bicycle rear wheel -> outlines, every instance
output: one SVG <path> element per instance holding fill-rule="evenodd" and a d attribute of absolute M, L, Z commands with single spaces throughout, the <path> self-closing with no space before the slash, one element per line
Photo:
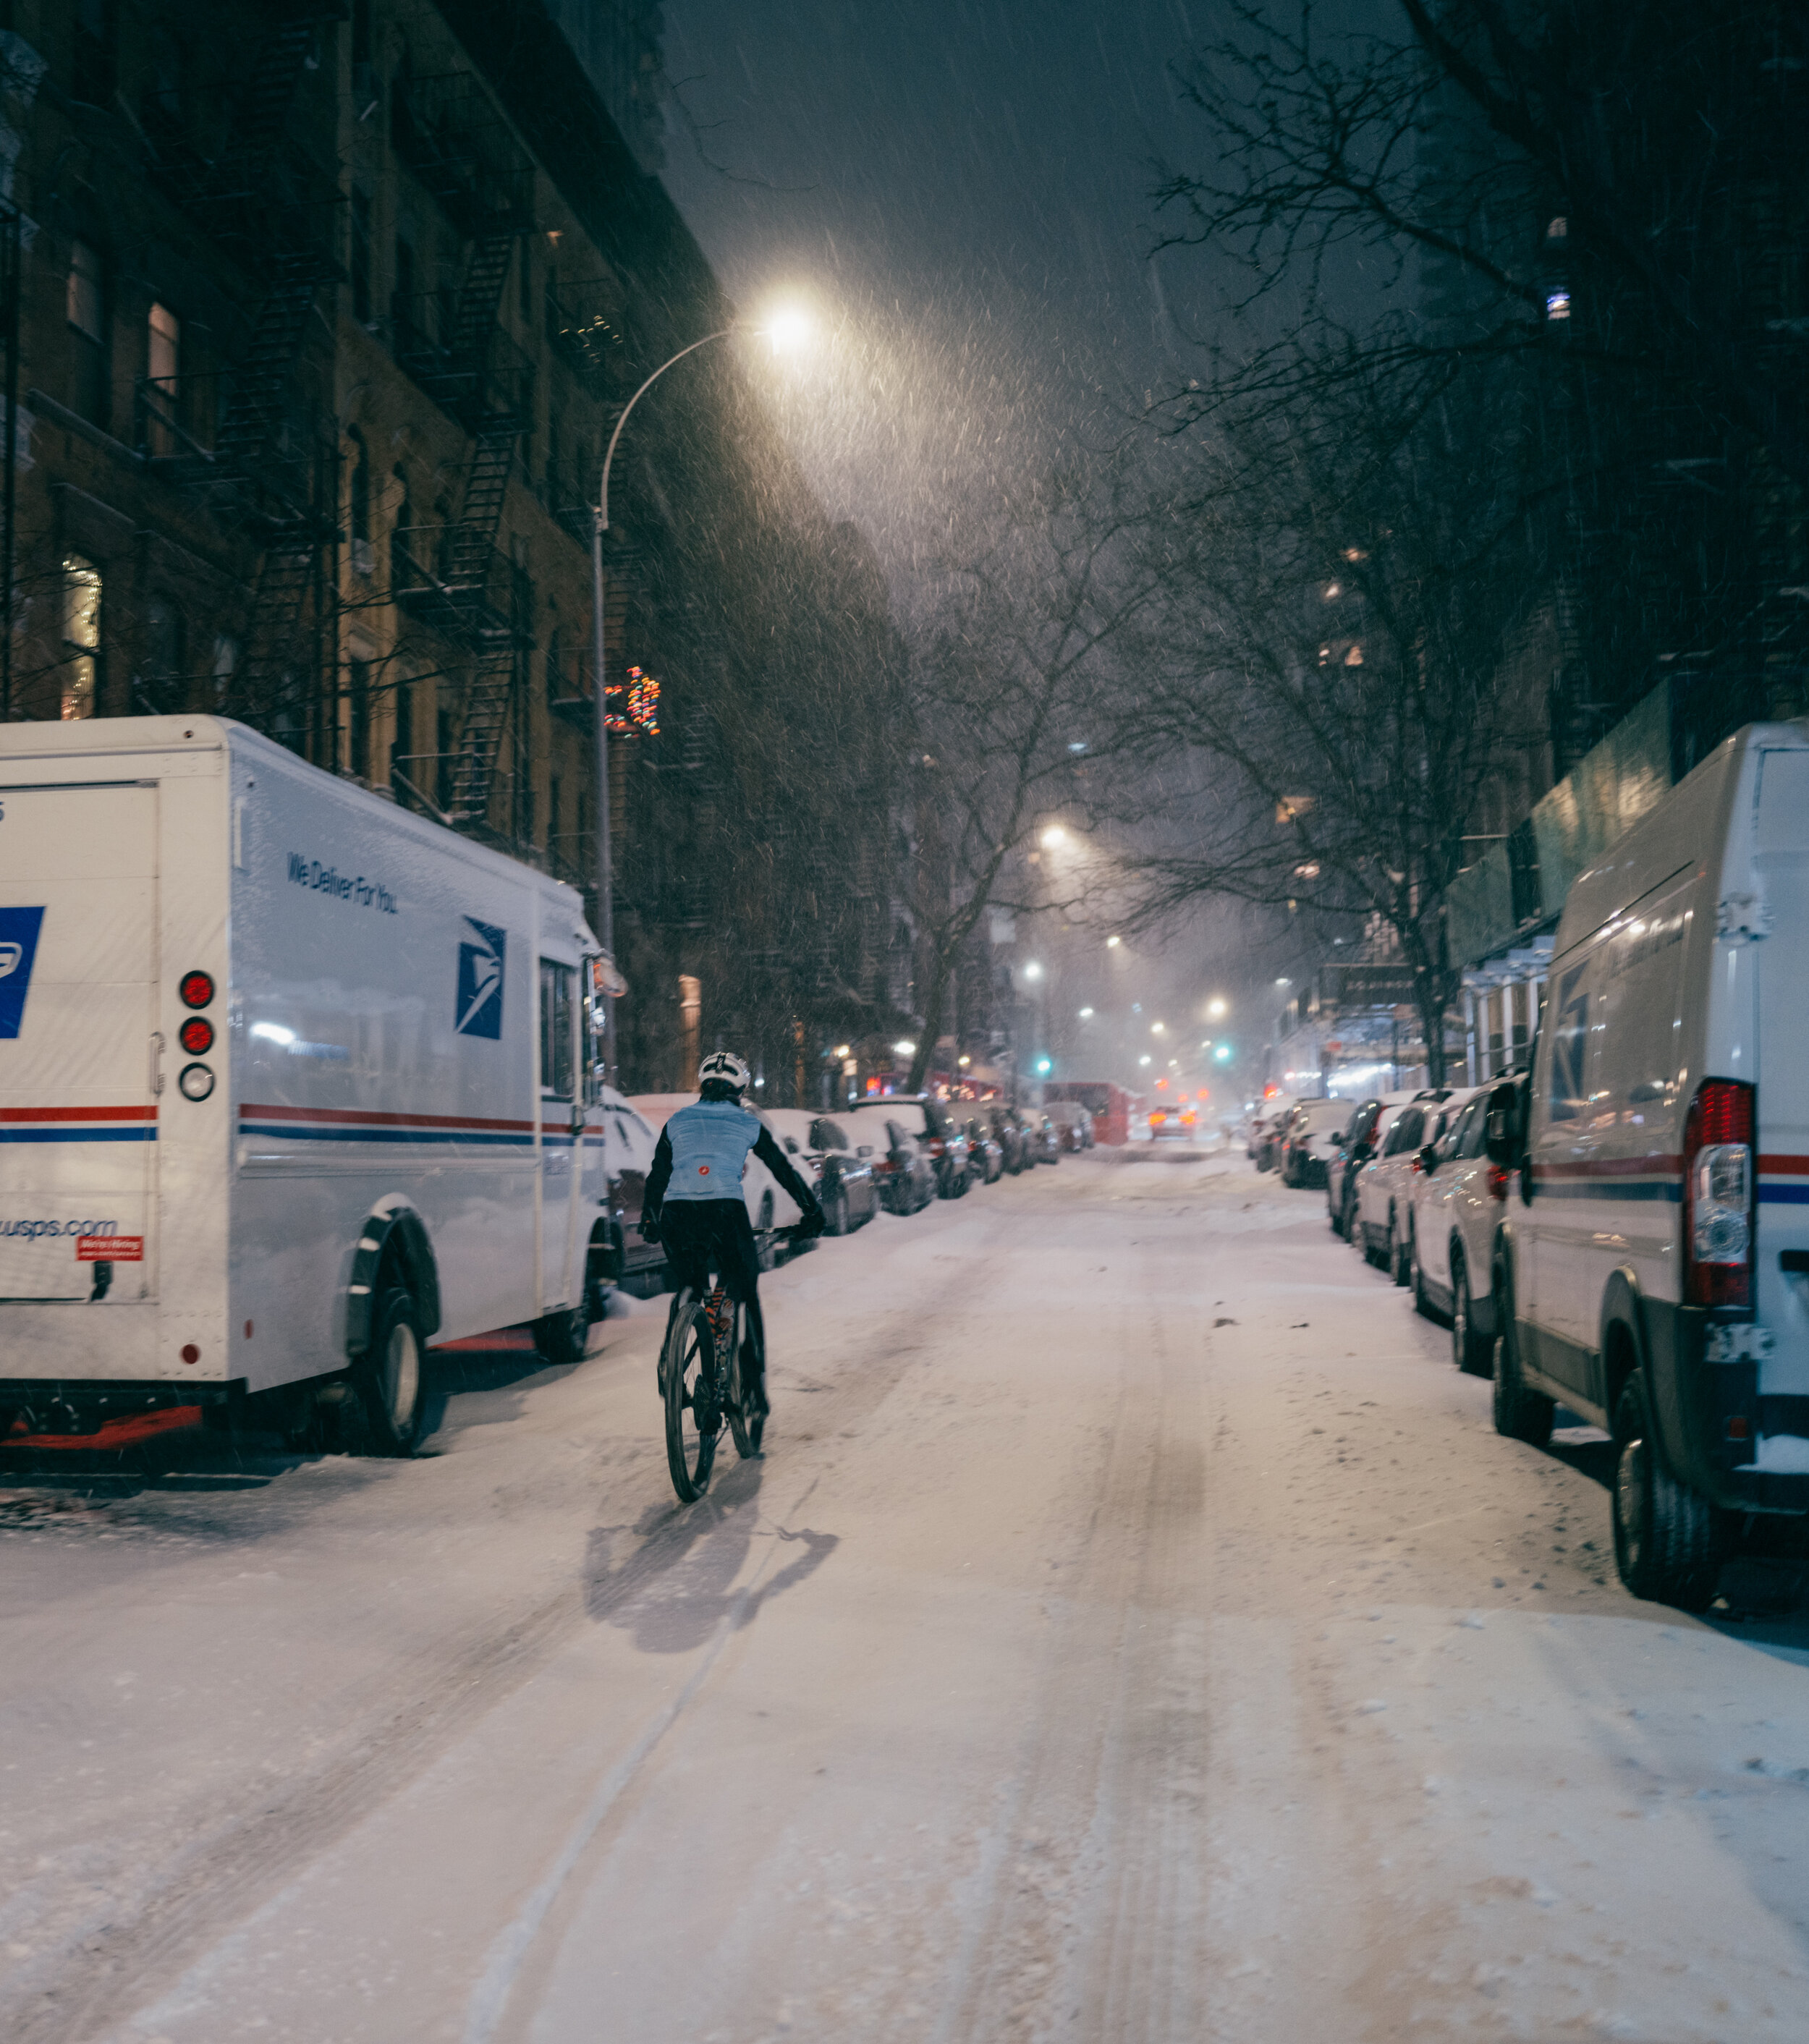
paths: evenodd
<path fill-rule="evenodd" d="M 729 1417 L 732 1435 L 739 1454 L 743 1460 L 760 1455 L 765 1417 L 764 1410 L 750 1414 L 747 1406 L 751 1386 L 743 1383 L 743 1350 L 749 1337 L 745 1306 L 737 1304 L 735 1313 L 732 1346 L 729 1362 Z M 759 1385 L 763 1397 L 763 1371 Z"/>
<path fill-rule="evenodd" d="M 706 1302 L 688 1291 L 675 1301 L 662 1366 L 669 1470 L 676 1493 L 682 1502 L 693 1502 L 702 1496 L 709 1484 L 721 1422 L 715 1389 L 716 1363 Z M 700 1393 L 702 1400 L 703 1425 L 698 1420 Z"/>

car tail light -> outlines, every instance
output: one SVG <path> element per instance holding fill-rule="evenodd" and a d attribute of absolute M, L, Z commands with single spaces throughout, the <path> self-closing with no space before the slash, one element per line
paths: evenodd
<path fill-rule="evenodd" d="M 1756 1092 L 1746 1082 L 1711 1079 L 1702 1082 L 1688 1112 L 1683 1161 L 1682 1227 L 1685 1301 L 1699 1306 L 1750 1309 L 1754 1235 Z"/>
<path fill-rule="evenodd" d="M 1504 1201 L 1507 1198 L 1511 1174 L 1506 1167 L 1497 1165 L 1489 1166 L 1488 1175 L 1488 1189 L 1489 1197 Z"/>

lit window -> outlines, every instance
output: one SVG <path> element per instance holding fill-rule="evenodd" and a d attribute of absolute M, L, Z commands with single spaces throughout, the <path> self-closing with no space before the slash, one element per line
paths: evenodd
<path fill-rule="evenodd" d="M 104 340 L 104 304 L 102 268 L 98 252 L 83 241 L 73 244 L 67 284 L 66 315 L 68 324 L 98 344 Z"/>
<path fill-rule="evenodd" d="M 1557 216 L 1552 218 L 1546 231 L 1547 239 L 1554 240 L 1567 239 L 1568 234 L 1568 221 L 1565 216 Z"/>
<path fill-rule="evenodd" d="M 1548 292 L 1546 300 L 1546 315 L 1549 321 L 1568 320 L 1571 315 L 1571 298 L 1568 290 L 1558 289 Z"/>
<path fill-rule="evenodd" d="M 162 304 L 152 304 L 149 314 L 148 364 L 149 379 L 156 387 L 171 396 L 175 395 L 179 367 L 180 321 L 176 316 Z"/>
<path fill-rule="evenodd" d="M 1347 667 L 1358 667 L 1365 664 L 1361 645 L 1353 644 L 1344 656 L 1343 664 Z"/>
<path fill-rule="evenodd" d="M 64 720 L 86 718 L 94 715 L 102 578 L 92 563 L 79 555 L 71 555 L 64 558 L 63 623 L 64 669 L 60 713 Z"/>

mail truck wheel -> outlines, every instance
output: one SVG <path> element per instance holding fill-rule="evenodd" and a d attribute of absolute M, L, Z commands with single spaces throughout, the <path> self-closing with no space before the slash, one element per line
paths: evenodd
<path fill-rule="evenodd" d="M 547 1363 L 561 1366 L 574 1364 L 582 1360 L 588 1339 L 590 1321 L 587 1311 L 582 1308 L 566 1308 L 543 1316 L 533 1323 L 532 1328 L 536 1350 Z"/>
<path fill-rule="evenodd" d="M 394 1285 L 383 1291 L 373 1317 L 371 1345 L 356 1370 L 354 1390 L 368 1450 L 382 1456 L 408 1457 L 415 1454 L 425 1431 L 424 1344 L 419 1331 L 413 1300 L 405 1289 Z"/>
<path fill-rule="evenodd" d="M 1715 1511 L 1707 1499 L 1680 1481 L 1669 1469 L 1651 1421 L 1651 1403 L 1642 1371 L 1635 1371 L 1623 1392 L 1614 1417 L 1617 1458 L 1612 1508 L 1615 1562 L 1623 1584 L 1635 1596 L 1696 1612 L 1707 1608 L 1715 1593 L 1720 1561 Z"/>

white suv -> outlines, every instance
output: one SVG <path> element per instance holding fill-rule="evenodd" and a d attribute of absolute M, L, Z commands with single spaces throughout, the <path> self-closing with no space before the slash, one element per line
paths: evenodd
<path fill-rule="evenodd" d="M 1388 1126 L 1377 1157 L 1358 1173 L 1353 1239 L 1362 1250 L 1366 1260 L 1388 1271 L 1397 1285 L 1406 1285 L 1410 1276 L 1412 1178 L 1420 1168 L 1418 1153 L 1438 1135 L 1442 1103 L 1450 1097 L 1446 1091 L 1429 1089 L 1403 1107 Z"/>
<path fill-rule="evenodd" d="M 1557 1402 L 1613 1432 L 1618 1457 L 1612 1508 L 1616 1562 L 1634 1595 L 1703 1608 L 1748 1514 L 1809 1515 L 1809 721 L 1753 724 L 1723 743 L 1574 883 L 1557 933 L 1531 1085 L 1524 1163 L 1507 1235 L 1513 1312 L 1496 1362 L 1496 1425 L 1505 1435 L 1542 1442 Z"/>
<path fill-rule="evenodd" d="M 1453 1358 L 1461 1370 L 1484 1376 L 1492 1370 L 1497 1324 L 1493 1284 L 1512 1173 L 1486 1154 L 1490 1112 L 1500 1109 L 1516 1124 L 1523 1078 L 1509 1077 L 1476 1092 L 1447 1123 L 1436 1143 L 1421 1153 L 1421 1173 L 1412 1181 L 1411 1281 L 1415 1305 L 1423 1313 L 1446 1316 L 1451 1327 Z"/>

